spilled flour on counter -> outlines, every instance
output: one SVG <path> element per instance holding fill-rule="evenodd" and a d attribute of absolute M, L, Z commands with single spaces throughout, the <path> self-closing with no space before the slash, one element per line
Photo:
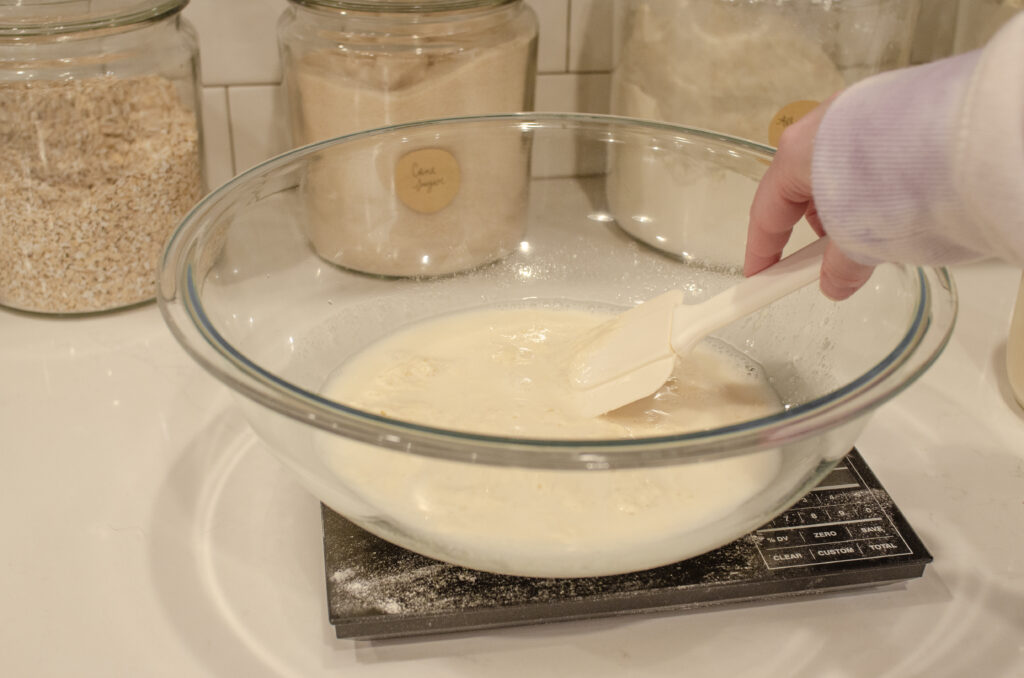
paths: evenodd
<path fill-rule="evenodd" d="M 652 468 L 581 472 L 466 464 L 394 451 L 324 434 L 320 439 L 325 462 L 350 491 L 350 496 L 338 497 L 333 508 L 382 538 L 432 557 L 481 570 L 531 576 L 571 577 L 624 572 L 679 560 L 681 540 L 696 553 L 721 545 L 716 534 L 700 534 L 701 529 L 725 518 L 769 485 L 781 467 L 778 451 Z M 386 417 L 443 428 L 519 438 L 620 439 L 667 435 L 736 423 L 780 411 L 782 405 L 759 367 L 731 348 L 715 342 L 705 343 L 679 364 L 672 380 L 655 395 L 602 417 L 584 418 L 565 406 L 567 356 L 577 338 L 609 316 L 575 308 L 490 308 L 435 318 L 394 333 L 349 359 L 326 384 L 323 393 L 333 400 Z"/>

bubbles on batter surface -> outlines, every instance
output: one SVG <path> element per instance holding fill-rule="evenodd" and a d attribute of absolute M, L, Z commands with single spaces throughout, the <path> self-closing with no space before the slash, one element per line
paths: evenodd
<path fill-rule="evenodd" d="M 568 385 L 567 359 L 579 337 L 621 309 L 559 301 L 532 300 L 528 303 L 489 306 L 443 315 L 399 329 L 346 360 L 324 386 L 324 395 L 346 405 L 403 421 L 452 430 L 522 438 L 575 439 L 616 439 L 661 436 L 711 429 L 763 417 L 784 409 L 761 366 L 726 343 L 708 338 L 686 356 L 680 357 L 670 380 L 653 395 L 597 418 L 581 417 L 566 405 Z"/>

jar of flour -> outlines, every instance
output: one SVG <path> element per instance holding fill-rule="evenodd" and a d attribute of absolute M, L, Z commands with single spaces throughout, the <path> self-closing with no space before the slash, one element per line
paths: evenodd
<path fill-rule="evenodd" d="M 616 52 L 612 75 L 611 111 L 616 114 L 681 124 L 706 129 L 774 146 L 786 127 L 830 95 L 869 75 L 908 65 L 920 0 L 618 0 Z M 750 187 L 729 185 L 738 175 L 715 177 L 680 160 L 682 154 L 664 154 L 664 162 L 617 152 L 612 158 L 609 189 L 614 215 L 621 227 L 654 246 L 682 256 L 688 251 L 720 252 L 716 265 L 737 265 L 742 258 Z M 720 232 L 702 227 L 700 237 L 717 237 L 721 243 L 694 243 L 678 224 L 693 223 L 693 214 L 722 225 Z"/>
<path fill-rule="evenodd" d="M 532 110 L 536 70 L 537 18 L 523 0 L 291 0 L 279 24 L 279 42 L 292 143 L 296 146 L 383 126 L 456 116 Z M 301 188 L 309 240 L 321 257 L 344 267 L 373 274 L 396 276 L 438 275 L 468 269 L 497 259 L 515 248 L 522 238 L 530 146 L 512 137 L 492 140 L 458 139 L 367 149 L 363 162 L 327 156 L 304 177 Z"/>

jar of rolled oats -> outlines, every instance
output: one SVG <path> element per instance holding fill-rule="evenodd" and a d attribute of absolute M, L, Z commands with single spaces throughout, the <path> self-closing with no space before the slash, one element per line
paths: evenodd
<path fill-rule="evenodd" d="M 199 107 L 199 50 L 194 30 L 180 15 L 188 0 L 0 0 L 0 146 L 5 150 L 0 156 L 0 305 L 33 312 L 80 314 L 130 306 L 154 298 L 156 263 L 169 232 L 204 192 Z"/>

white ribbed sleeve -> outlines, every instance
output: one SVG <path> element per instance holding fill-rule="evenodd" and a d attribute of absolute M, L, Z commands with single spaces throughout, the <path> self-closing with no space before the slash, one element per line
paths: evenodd
<path fill-rule="evenodd" d="M 827 111 L 816 136 L 812 166 L 812 192 L 825 229 L 847 255 L 864 263 L 895 261 L 917 264 L 950 264 L 994 255 L 1024 267 L 1024 16 L 1023 12 L 1005 26 L 982 50 L 920 66 L 886 73 L 861 81 L 840 95 Z"/>

